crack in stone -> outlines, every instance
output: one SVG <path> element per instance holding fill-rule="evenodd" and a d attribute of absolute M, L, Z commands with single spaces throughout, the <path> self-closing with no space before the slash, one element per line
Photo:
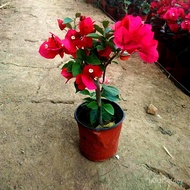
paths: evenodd
<path fill-rule="evenodd" d="M 57 69 L 57 67 L 37 67 L 25 65 L 20 65 L 12 63 L 8 62 L 10 63 L 0 62 L 0 64 L 8 66 L 7 65 L 17 66 L 15 67 L 22 67 L 20 68 L 24 67 L 22 68 L 28 68 L 41 69 L 49 69 L 47 70 L 53 69 Z"/>
<path fill-rule="evenodd" d="M 74 101 L 70 100 L 69 101 L 57 100 L 53 100 L 43 99 L 41 100 L 31 100 L 31 103 L 37 103 L 35 104 L 45 103 L 49 103 L 47 102 L 54 104 L 74 104 Z"/>
<path fill-rule="evenodd" d="M 128 70 L 122 65 L 121 64 L 121 68 L 125 71 Z"/>
<path fill-rule="evenodd" d="M 57 68 L 62 68 L 63 64 L 63 62 L 59 63 L 56 67 Z"/>
<path fill-rule="evenodd" d="M 44 103 L 61 104 L 65 104 L 66 105 L 70 104 L 70 105 L 74 104 L 74 101 L 70 100 L 69 101 L 57 100 L 47 100 L 49 99 L 45 100 L 47 99 L 37 100 L 28 100 L 24 99 L 22 100 L 11 100 L 7 102 L 0 102 L 0 106 L 5 104 L 16 103 L 20 104 L 21 103 L 26 102 L 26 103 L 28 102 L 37 104 Z"/>
<path fill-rule="evenodd" d="M 37 90 L 36 91 L 36 96 L 38 94 L 41 87 L 42 86 L 38 86 Z"/>
<path fill-rule="evenodd" d="M 163 170 L 158 169 L 147 164 L 145 164 L 145 167 L 149 170 L 159 175 L 161 174 L 165 176 L 167 178 L 173 182 L 174 182 L 180 186 L 181 187 L 185 189 L 190 189 L 190 185 L 186 183 L 183 181 L 179 180 L 175 178 L 174 177 L 173 175 L 167 172 L 166 172 Z"/>
<path fill-rule="evenodd" d="M 27 42 L 29 42 L 33 43 L 38 42 L 38 40 L 28 39 L 23 39 Z"/>
<path fill-rule="evenodd" d="M 25 101 L 23 100 L 7 100 L 9 101 L 1 102 L 0 101 L 0 105 L 3 105 L 13 103 L 19 103 L 17 104 L 22 103 Z"/>

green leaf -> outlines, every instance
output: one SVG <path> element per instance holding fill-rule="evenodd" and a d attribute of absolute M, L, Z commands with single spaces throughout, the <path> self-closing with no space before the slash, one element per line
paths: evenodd
<path fill-rule="evenodd" d="M 148 9 L 143 9 L 143 13 L 145 13 L 146 15 L 151 11 Z"/>
<path fill-rule="evenodd" d="M 112 105 L 108 103 L 106 104 L 102 104 L 102 108 L 111 115 L 114 115 L 114 109 Z"/>
<path fill-rule="evenodd" d="M 97 45 L 97 50 L 104 50 L 106 48 L 102 45 Z"/>
<path fill-rule="evenodd" d="M 107 38 L 105 39 L 108 39 L 113 36 L 113 33 L 106 33 L 105 37 Z"/>
<path fill-rule="evenodd" d="M 98 25 L 94 25 L 94 27 L 99 33 L 103 35 L 104 33 L 103 29 L 99 26 Z"/>
<path fill-rule="evenodd" d="M 77 18 L 81 16 L 81 13 L 76 13 L 75 16 L 75 18 Z"/>
<path fill-rule="evenodd" d="M 103 37 L 96 33 L 91 33 L 86 36 L 97 39 L 101 39 Z"/>
<path fill-rule="evenodd" d="M 96 123 L 96 122 L 98 118 L 98 110 L 91 110 L 90 113 L 90 123 L 92 124 Z"/>
<path fill-rule="evenodd" d="M 75 62 L 74 60 L 70 60 L 70 61 L 63 65 L 62 69 L 64 68 L 68 68 L 67 69 L 68 72 L 72 72 L 72 67 Z"/>
<path fill-rule="evenodd" d="M 109 100 L 115 102 L 120 100 L 119 96 L 117 95 L 118 96 L 113 96 L 109 94 L 103 92 L 102 95 L 102 97 L 104 97 Z"/>
<path fill-rule="evenodd" d="M 93 110 L 97 110 L 98 108 L 97 102 L 95 101 L 91 101 L 91 102 L 87 104 L 87 107 Z"/>
<path fill-rule="evenodd" d="M 67 23 L 66 26 L 67 28 L 72 29 L 72 25 L 69 23 Z"/>
<path fill-rule="evenodd" d="M 103 21 L 102 23 L 104 28 L 107 28 L 109 24 L 109 21 Z"/>
<path fill-rule="evenodd" d="M 90 55 L 92 56 L 88 56 L 86 60 L 86 61 L 88 64 L 99 65 L 101 64 L 101 62 L 96 55 Z"/>
<path fill-rule="evenodd" d="M 87 97 L 87 98 L 82 99 L 86 102 L 87 102 L 87 104 L 91 102 L 93 99 L 95 102 L 96 98 L 91 97 L 93 98 L 90 97 Z"/>
<path fill-rule="evenodd" d="M 133 2 L 127 0 L 124 2 L 128 5 L 129 5 Z"/>
<path fill-rule="evenodd" d="M 119 95 L 119 90 L 118 92 L 117 88 L 111 86 L 107 86 L 103 84 L 102 88 L 103 87 L 102 95 L 100 96 L 104 97 L 109 100 L 114 102 L 120 100 Z"/>
<path fill-rule="evenodd" d="M 107 86 L 103 84 L 103 86 L 102 86 L 104 90 L 108 93 L 113 96 L 115 96 L 119 95 L 119 93 L 118 89 L 112 86 Z"/>
<path fill-rule="evenodd" d="M 112 61 L 112 63 L 117 64 L 119 63 L 116 61 Z"/>
<path fill-rule="evenodd" d="M 82 72 L 82 68 L 80 63 L 76 62 L 74 64 L 73 62 L 72 69 L 72 73 L 74 77 Z"/>
<path fill-rule="evenodd" d="M 90 96 L 92 100 L 96 100 L 96 92 L 92 92 L 91 91 Z"/>
<path fill-rule="evenodd" d="M 111 30 L 112 32 L 112 29 L 108 27 L 106 29 L 105 27 L 105 32 L 106 34 L 110 32 Z"/>
<path fill-rule="evenodd" d="M 90 95 L 90 92 L 86 89 L 79 92 L 82 94 L 85 95 Z"/>
<path fill-rule="evenodd" d="M 111 121 L 113 117 L 113 116 L 106 111 L 107 110 L 102 110 L 102 116 L 104 123 L 107 123 Z"/>
<path fill-rule="evenodd" d="M 85 51 L 81 49 L 79 49 L 78 51 L 77 49 L 76 58 L 78 62 L 80 62 L 85 59 L 86 55 Z"/>
<path fill-rule="evenodd" d="M 65 19 L 64 17 L 63 23 L 66 24 L 71 23 L 73 20 L 71 18 L 67 17 Z"/>

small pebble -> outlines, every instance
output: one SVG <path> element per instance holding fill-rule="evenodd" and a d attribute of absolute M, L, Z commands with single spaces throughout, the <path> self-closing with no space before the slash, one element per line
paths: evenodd
<path fill-rule="evenodd" d="M 117 157 L 115 158 L 119 160 L 120 158 L 120 156 L 119 155 L 114 156 Z"/>
<path fill-rule="evenodd" d="M 157 117 L 161 119 L 163 118 L 158 114 L 157 113 Z"/>
<path fill-rule="evenodd" d="M 22 165 L 24 163 L 21 161 L 19 161 L 19 165 Z"/>
<path fill-rule="evenodd" d="M 158 110 L 153 104 L 150 104 L 147 108 L 146 112 L 149 114 L 156 115 Z"/>

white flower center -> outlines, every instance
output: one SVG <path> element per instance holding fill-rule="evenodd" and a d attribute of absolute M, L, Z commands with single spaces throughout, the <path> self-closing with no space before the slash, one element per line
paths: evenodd
<path fill-rule="evenodd" d="M 93 69 L 89 69 L 89 73 L 93 73 Z"/>
<path fill-rule="evenodd" d="M 74 40 L 75 38 L 75 36 L 71 36 L 71 39 Z"/>

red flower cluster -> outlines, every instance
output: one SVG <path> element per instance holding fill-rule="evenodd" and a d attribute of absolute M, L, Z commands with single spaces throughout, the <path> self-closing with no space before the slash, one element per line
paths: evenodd
<path fill-rule="evenodd" d="M 165 21 L 171 31 L 177 33 L 175 32 L 179 32 L 181 30 L 187 30 L 190 34 L 190 1 L 188 2 L 183 1 L 185 0 L 153 0 L 151 4 L 151 10 L 153 14 L 154 17 L 159 18 Z"/>
<path fill-rule="evenodd" d="M 39 53 L 44 57 L 48 59 L 52 59 L 59 54 L 62 59 L 65 53 L 72 56 L 72 60 L 64 65 L 61 73 L 67 80 L 66 82 L 72 78 L 76 77 L 75 84 L 77 90 L 83 90 L 86 88 L 90 90 L 95 90 L 97 87 L 97 83 L 103 74 L 104 77 L 103 82 L 105 82 L 105 75 L 102 73 L 105 72 L 106 68 L 117 55 L 123 60 L 127 59 L 132 52 L 137 52 L 143 61 L 152 63 L 158 60 L 157 41 L 153 39 L 154 34 L 151 29 L 151 25 L 143 23 L 141 18 L 128 15 L 126 15 L 124 19 L 115 23 L 112 29 L 108 27 L 107 22 L 104 22 L 103 29 L 95 24 L 90 17 L 80 16 L 76 16 L 75 20 L 68 18 L 65 20 L 58 19 L 58 25 L 61 30 L 65 30 L 67 31 L 64 39 L 61 39 L 57 36 L 51 33 L 51 37 L 46 41 L 42 43 L 39 49 Z M 80 19 L 77 25 L 76 23 L 76 19 Z M 72 27 L 71 23 L 72 21 L 75 25 Z M 125 55 L 126 51 L 128 55 Z"/>
<path fill-rule="evenodd" d="M 92 38 L 87 37 L 87 34 L 92 33 L 94 29 L 93 22 L 90 17 L 86 18 L 87 17 L 81 17 L 79 24 L 79 31 L 72 29 L 70 29 L 68 30 L 64 40 L 62 41 L 66 50 L 68 50 L 64 52 L 71 55 L 74 57 L 76 57 L 76 53 L 78 49 L 83 48 L 91 48 L 92 46 Z"/>
<path fill-rule="evenodd" d="M 91 65 L 87 65 L 83 68 L 83 72 L 80 74 L 76 76 L 76 83 L 78 87 L 79 90 L 85 90 L 83 89 L 88 88 L 89 90 L 93 90 L 97 88 L 94 81 L 95 80 L 98 78 L 100 78 L 102 76 L 102 72 L 99 66 Z"/>
<path fill-rule="evenodd" d="M 61 39 L 57 36 L 55 36 L 55 35 L 51 33 L 51 37 L 50 38 L 49 37 L 47 41 L 43 42 L 39 49 L 39 53 L 42 54 L 40 55 L 48 59 L 52 59 L 57 55 L 59 54 L 62 59 L 65 51 L 65 49 Z"/>
<path fill-rule="evenodd" d="M 148 62 L 153 62 L 158 59 L 157 45 L 157 41 L 153 39 L 154 35 L 154 34 L 151 29 L 151 25 L 147 24 L 142 24 L 142 20 L 139 16 L 135 17 L 131 15 L 129 15 L 124 17 L 122 21 L 118 21 L 115 25 L 114 32 L 114 43 L 120 48 L 121 48 L 122 52 L 126 51 L 131 54 L 132 53 L 136 51 L 140 54 L 139 55 L 143 61 Z"/>

